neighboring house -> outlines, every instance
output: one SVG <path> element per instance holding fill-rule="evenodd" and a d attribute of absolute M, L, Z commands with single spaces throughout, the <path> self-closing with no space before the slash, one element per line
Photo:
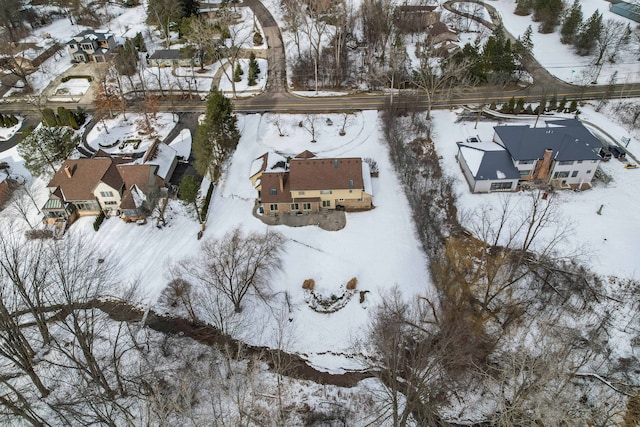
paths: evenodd
<path fill-rule="evenodd" d="M 318 158 L 311 152 L 305 151 L 289 161 L 287 169 L 286 162 L 279 160 L 275 162 L 268 160 L 273 154 L 266 154 L 255 160 L 252 166 L 251 180 L 258 192 L 258 202 L 264 213 L 271 215 L 294 212 L 295 213 L 317 212 L 323 209 L 343 209 L 351 211 L 372 209 L 372 191 L 369 167 L 361 158 Z M 275 168 L 269 167 L 272 162 Z"/>
<path fill-rule="evenodd" d="M 200 66 L 200 59 L 197 55 L 192 57 L 186 55 L 182 51 L 170 49 L 171 50 L 166 50 L 158 49 L 148 59 L 148 65 L 158 67 L 169 67 L 194 66 Z"/>
<path fill-rule="evenodd" d="M 511 161 L 511 166 L 517 170 L 520 183 L 526 182 L 547 185 L 557 188 L 576 188 L 585 189 L 590 187 L 601 159 L 598 153 L 603 144 L 594 136 L 576 119 L 546 121 L 546 127 L 532 128 L 526 125 L 518 126 L 495 126 L 493 142 L 504 150 L 497 148 L 489 143 L 459 143 L 459 152 L 458 159 L 472 192 L 499 191 L 515 190 L 513 174 L 513 169 L 507 170 L 507 154 Z M 491 170 L 496 169 L 495 175 Z"/>
<path fill-rule="evenodd" d="M 399 31 L 407 33 L 416 33 L 423 32 L 424 29 L 440 21 L 440 12 L 436 11 L 437 6 L 398 5 L 394 9 L 393 16 L 394 24 Z"/>
<path fill-rule="evenodd" d="M 457 47 L 457 43 L 460 41 L 457 33 L 449 29 L 447 25 L 441 22 L 435 22 L 430 28 L 428 32 L 428 43 L 437 50 L 445 51 L 441 53 L 444 54 L 449 50 Z"/>
<path fill-rule="evenodd" d="M 95 157 L 66 160 L 61 168 L 54 175 L 48 185 L 50 196 L 43 209 L 45 223 L 54 223 L 58 220 L 65 220 L 71 222 L 78 216 L 89 215 L 98 215 L 101 211 L 108 215 L 120 215 L 126 221 L 135 220 L 144 217 L 142 203 L 150 192 L 164 185 L 163 180 L 157 176 L 158 165 L 124 163 L 128 160 L 106 157 Z"/>
<path fill-rule="evenodd" d="M 609 10 L 614 13 L 632 20 L 640 24 L 640 4 L 634 4 L 622 1 L 618 1 L 620 2 L 613 3 L 609 6 Z"/>
<path fill-rule="evenodd" d="M 73 62 L 106 62 L 110 60 L 113 51 L 117 45 L 113 33 L 105 31 L 93 30 L 84 30 L 78 34 L 66 44 L 69 53 Z"/>

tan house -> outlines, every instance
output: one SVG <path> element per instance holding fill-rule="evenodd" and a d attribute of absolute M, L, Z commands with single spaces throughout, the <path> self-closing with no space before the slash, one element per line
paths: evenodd
<path fill-rule="evenodd" d="M 163 180 L 156 175 L 158 165 L 142 164 L 142 165 L 127 163 L 127 160 L 107 157 L 95 157 L 66 160 L 60 170 L 55 173 L 48 185 L 50 192 L 50 197 L 42 209 L 45 223 L 53 224 L 61 220 L 72 222 L 76 217 L 86 215 L 98 215 L 101 211 L 108 215 L 119 215 L 126 221 L 134 220 L 145 217 L 142 207 L 145 198 L 151 191 L 164 185 Z"/>
<path fill-rule="evenodd" d="M 265 166 L 256 173 L 252 174 L 251 179 L 258 192 L 258 203 L 263 212 L 270 215 L 276 215 L 284 213 L 300 213 L 317 212 L 323 209 L 340 209 L 351 211 L 368 210 L 372 208 L 372 193 L 371 178 L 368 164 L 360 158 L 318 158 L 311 152 L 305 151 L 289 161 L 282 170 L 267 170 L 268 163 L 264 155 L 255 160 Z"/>

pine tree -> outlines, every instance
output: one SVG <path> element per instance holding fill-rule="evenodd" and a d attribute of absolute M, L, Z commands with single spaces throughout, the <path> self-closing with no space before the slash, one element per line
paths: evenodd
<path fill-rule="evenodd" d="M 5 119 L 4 115 L 1 112 L 0 115 L 0 126 L 5 127 L 5 128 L 8 127 L 7 122 Z"/>
<path fill-rule="evenodd" d="M 548 111 L 553 111 L 557 109 L 557 95 L 556 97 L 555 93 L 549 102 L 548 107 L 547 106 Z"/>
<path fill-rule="evenodd" d="M 508 102 L 508 111 L 509 113 L 513 113 L 515 109 L 516 102 L 514 97 L 511 97 L 509 101 Z"/>
<path fill-rule="evenodd" d="M 583 16 L 579 0 L 575 0 L 571 8 L 565 18 L 562 25 L 561 30 L 561 42 L 564 44 L 569 44 L 573 43 L 575 37 L 579 29 L 582 24 Z"/>
<path fill-rule="evenodd" d="M 569 110 L 568 111 L 572 113 L 572 112 L 576 112 L 578 107 L 578 104 L 576 100 L 572 100 L 570 104 Z"/>
<path fill-rule="evenodd" d="M 519 98 L 517 101 L 515 112 L 517 114 L 521 113 L 524 109 L 524 106 L 525 102 L 524 98 Z"/>
<path fill-rule="evenodd" d="M 564 5 L 562 0 L 535 0 L 533 7 L 534 11 L 533 20 L 537 22 L 541 22 L 539 29 L 539 33 L 550 33 L 554 31 L 562 12 Z"/>
<path fill-rule="evenodd" d="M 59 163 L 66 159 L 74 148 L 79 144 L 80 140 L 70 129 L 61 127 L 52 127 L 42 126 L 32 132 L 25 137 L 18 146 L 18 151 L 25 161 L 25 167 L 35 175 L 41 175 L 48 170 L 55 172 Z"/>
<path fill-rule="evenodd" d="M 566 96 L 563 96 L 563 97 L 558 106 L 557 111 L 560 112 L 564 112 L 566 106 L 567 100 Z"/>
<path fill-rule="evenodd" d="M 578 54 L 584 56 L 589 55 L 595 47 L 603 26 L 602 21 L 602 15 L 596 10 L 586 22 L 582 26 L 574 42 L 574 46 Z"/>
<path fill-rule="evenodd" d="M 531 13 L 532 5 L 532 0 L 517 0 L 516 7 L 514 11 L 514 14 L 521 16 L 526 16 L 530 14 Z"/>
<path fill-rule="evenodd" d="M 524 49 L 526 53 L 531 53 L 531 52 L 533 48 L 532 33 L 532 29 L 531 25 L 529 25 L 523 34 L 523 35 L 521 39 L 521 44 Z"/>
<path fill-rule="evenodd" d="M 529 115 L 533 115 L 534 113 L 533 109 L 531 104 L 530 104 L 526 107 L 525 112 L 525 113 Z"/>
<path fill-rule="evenodd" d="M 239 63 L 236 63 L 236 66 L 234 72 L 234 81 L 236 82 L 240 82 L 242 79 L 243 71 Z"/>
<path fill-rule="evenodd" d="M 259 66 L 256 60 L 255 54 L 251 51 L 249 62 L 248 80 L 248 84 L 249 86 L 253 86 L 257 84 L 257 79 L 258 75 L 260 72 Z"/>

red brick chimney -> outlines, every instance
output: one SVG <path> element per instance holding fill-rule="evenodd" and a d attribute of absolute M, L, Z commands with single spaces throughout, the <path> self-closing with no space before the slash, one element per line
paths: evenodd
<path fill-rule="evenodd" d="M 283 192 L 284 190 L 283 173 L 278 173 L 279 181 L 280 192 Z"/>

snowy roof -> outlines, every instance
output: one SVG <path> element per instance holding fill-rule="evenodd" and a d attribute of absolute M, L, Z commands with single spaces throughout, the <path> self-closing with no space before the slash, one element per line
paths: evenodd
<path fill-rule="evenodd" d="M 178 135 L 178 136 L 173 139 L 169 145 L 172 148 L 176 151 L 176 155 L 184 159 L 189 159 L 191 151 L 192 139 L 191 133 L 189 129 L 183 129 Z"/>
<path fill-rule="evenodd" d="M 365 162 L 362 162 L 362 175 L 365 193 L 369 194 L 369 195 L 373 196 L 373 189 L 369 164 Z"/>
<path fill-rule="evenodd" d="M 171 177 L 166 176 L 171 172 L 174 160 L 176 159 L 177 153 L 175 149 L 163 143 L 159 143 L 156 148 L 153 157 L 145 162 L 147 164 L 154 165 L 158 165 L 158 169 L 155 174 L 166 181 Z"/>
<path fill-rule="evenodd" d="M 286 164 L 287 159 L 280 155 L 276 153 L 271 152 L 267 152 L 257 158 L 252 162 L 249 176 L 252 177 L 256 175 L 257 173 L 266 171 L 273 172 L 282 171 L 286 170 L 278 164 Z"/>
<path fill-rule="evenodd" d="M 158 49 L 148 58 L 151 59 L 179 59 L 180 57 L 180 51 L 173 49 Z"/>
<path fill-rule="evenodd" d="M 553 150 L 552 158 L 559 161 L 594 160 L 600 159 L 597 153 L 602 146 L 601 142 L 594 136 L 576 119 L 547 121 L 547 127 L 537 128 L 531 128 L 527 125 L 515 126 L 497 126 L 493 128 L 513 159 L 518 160 L 534 160 L 543 158 L 545 149 Z"/>
<path fill-rule="evenodd" d="M 467 143 L 459 144 L 459 151 L 464 161 L 476 180 L 489 180 L 516 179 L 520 177 L 519 172 L 515 166 L 508 152 L 498 144 L 490 142 L 483 142 L 479 143 Z"/>

